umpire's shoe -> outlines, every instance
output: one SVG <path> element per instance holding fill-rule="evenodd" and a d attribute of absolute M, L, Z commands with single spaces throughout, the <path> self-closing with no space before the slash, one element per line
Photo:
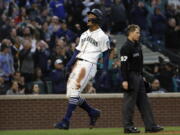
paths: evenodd
<path fill-rule="evenodd" d="M 164 130 L 164 128 L 158 125 L 154 126 L 150 129 L 145 129 L 145 132 L 148 133 L 152 133 L 159 132 L 163 130 Z"/>
<path fill-rule="evenodd" d="M 62 120 L 62 121 L 55 124 L 54 127 L 55 128 L 61 129 L 65 129 L 65 130 L 69 129 L 69 122 L 65 120 Z"/>
<path fill-rule="evenodd" d="M 140 133 L 140 129 L 139 131 L 136 127 L 128 127 L 130 128 L 125 128 L 124 131 L 124 133 Z"/>
<path fill-rule="evenodd" d="M 93 109 L 95 110 L 91 111 L 90 115 L 89 113 L 90 120 L 90 124 L 88 125 L 90 125 L 90 129 L 92 129 L 95 125 L 98 118 L 100 117 L 101 111 L 97 109 Z"/>

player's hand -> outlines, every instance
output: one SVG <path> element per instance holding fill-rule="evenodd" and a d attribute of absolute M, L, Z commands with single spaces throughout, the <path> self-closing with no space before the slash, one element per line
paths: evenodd
<path fill-rule="evenodd" d="M 124 90 L 128 90 L 128 82 L 127 81 L 123 81 L 122 84 L 122 86 Z"/>
<path fill-rule="evenodd" d="M 80 89 L 81 88 L 81 84 L 79 83 L 76 84 L 76 89 Z"/>

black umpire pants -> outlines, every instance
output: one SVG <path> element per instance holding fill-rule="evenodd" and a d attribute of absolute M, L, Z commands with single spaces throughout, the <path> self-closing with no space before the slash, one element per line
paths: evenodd
<path fill-rule="evenodd" d="M 140 112 L 142 118 L 144 122 L 144 124 L 146 129 L 151 129 L 155 124 L 153 115 L 150 104 L 148 100 L 148 98 L 145 89 L 143 78 L 139 73 L 132 72 L 131 71 L 129 75 L 128 86 L 128 91 L 125 91 L 124 94 L 123 114 L 123 124 L 124 128 L 128 128 L 133 127 L 133 118 L 135 107 L 136 104 L 137 106 L 137 107 Z"/>

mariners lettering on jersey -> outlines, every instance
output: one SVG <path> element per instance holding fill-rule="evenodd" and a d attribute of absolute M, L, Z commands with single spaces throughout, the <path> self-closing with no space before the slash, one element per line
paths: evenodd
<path fill-rule="evenodd" d="M 107 35 L 102 31 L 103 30 L 99 28 L 99 29 L 96 30 L 92 32 L 89 30 L 88 30 L 81 35 L 79 44 L 77 44 L 79 45 L 75 48 L 80 51 L 78 55 L 77 54 L 77 58 L 80 58 L 88 61 L 93 63 L 97 63 L 98 59 L 99 58 L 101 53 L 109 49 L 110 48 L 109 45 L 109 39 Z"/>
<path fill-rule="evenodd" d="M 98 46 L 98 42 L 94 39 L 91 37 L 89 36 L 83 39 L 82 40 L 82 46 L 86 40 L 87 41 L 91 43 L 93 45 L 97 47 Z"/>

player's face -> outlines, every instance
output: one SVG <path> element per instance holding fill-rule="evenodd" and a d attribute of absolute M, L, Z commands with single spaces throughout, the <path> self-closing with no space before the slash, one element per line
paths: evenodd
<path fill-rule="evenodd" d="M 87 26 L 90 27 L 94 25 L 95 24 L 91 21 L 96 18 L 96 16 L 92 14 L 88 14 L 88 19 Z"/>
<path fill-rule="evenodd" d="M 134 41 L 139 41 L 140 37 L 140 29 L 136 28 L 136 30 L 135 31 L 131 33 L 131 37 L 132 36 Z"/>

